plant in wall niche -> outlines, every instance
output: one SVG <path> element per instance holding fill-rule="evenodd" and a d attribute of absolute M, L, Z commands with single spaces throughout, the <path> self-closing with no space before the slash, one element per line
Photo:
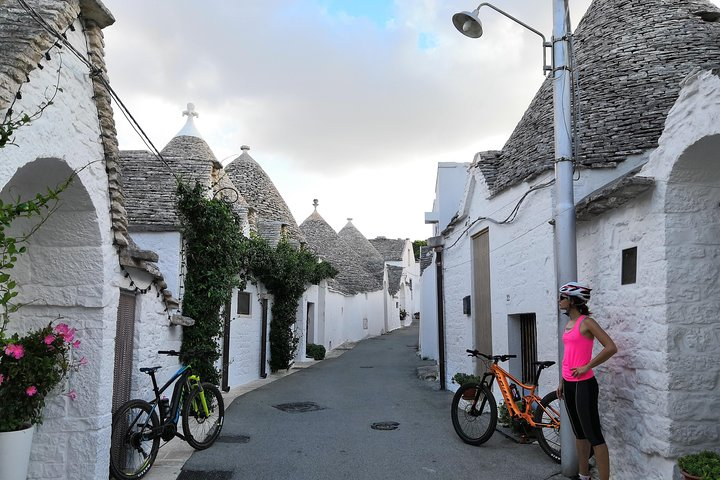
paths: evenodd
<path fill-rule="evenodd" d="M 399 317 L 401 321 L 406 319 L 404 318 L 406 318 L 408 314 L 406 310 L 403 308 L 401 308 L 399 312 Z"/>
<path fill-rule="evenodd" d="M 71 370 L 75 370 L 86 363 L 85 357 L 73 361 L 72 351 L 80 346 L 80 341 L 75 338 L 75 330 L 64 323 L 51 324 L 23 335 L 15 334 L 9 337 L 0 334 L 0 432 L 17 431 L 42 423 L 46 397 L 65 379 Z M 72 399 L 77 395 L 72 389 L 66 395 Z"/>
<path fill-rule="evenodd" d="M 220 312 L 225 303 L 232 293 L 233 288 L 245 288 L 245 279 L 242 273 L 246 266 L 248 243 L 241 233 L 240 220 L 225 201 L 216 198 L 207 199 L 207 188 L 197 183 L 193 187 L 179 181 L 177 189 L 178 206 L 180 211 L 186 258 L 185 292 L 183 299 L 183 314 L 194 319 L 195 325 L 183 328 L 182 361 L 191 360 L 194 368 L 203 380 L 219 384 L 219 374 L 214 365 L 219 358 L 218 341 L 221 334 L 223 323 Z M 188 352 L 204 352 L 199 355 L 192 355 Z"/>
<path fill-rule="evenodd" d="M 291 365 L 299 340 L 293 332 L 299 300 L 308 284 L 318 284 L 322 279 L 334 277 L 338 271 L 328 263 L 317 259 L 311 252 L 303 249 L 296 249 L 283 238 L 274 249 L 261 238 L 254 237 L 249 240 L 252 246 L 249 250 L 248 270 L 254 280 L 262 282 L 274 298 L 270 333 L 270 366 L 272 371 L 288 369 Z"/>

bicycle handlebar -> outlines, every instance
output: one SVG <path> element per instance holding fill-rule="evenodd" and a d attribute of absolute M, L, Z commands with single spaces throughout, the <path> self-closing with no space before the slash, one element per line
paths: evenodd
<path fill-rule="evenodd" d="M 473 350 L 467 349 L 466 351 L 470 356 L 477 357 L 483 357 L 489 360 L 496 362 L 496 363 L 500 361 L 504 362 L 512 358 L 517 358 L 517 355 L 512 355 L 508 354 L 504 355 L 493 355 L 493 356 L 482 353 L 477 350 Z"/>
<path fill-rule="evenodd" d="M 187 356 L 200 355 L 208 355 L 213 352 L 196 350 L 192 350 L 187 352 L 183 352 L 181 353 Z M 164 350 L 156 352 L 159 354 L 171 356 L 180 356 L 181 352 L 173 350 Z"/>

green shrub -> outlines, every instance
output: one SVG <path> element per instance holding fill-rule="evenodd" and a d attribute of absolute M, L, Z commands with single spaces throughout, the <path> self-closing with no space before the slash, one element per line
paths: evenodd
<path fill-rule="evenodd" d="M 683 456 L 678 459 L 678 465 L 682 471 L 688 474 L 699 477 L 703 480 L 720 480 L 720 453 L 709 451 L 703 451 L 698 453 Z"/>
<path fill-rule="evenodd" d="M 306 356 L 312 357 L 315 360 L 324 360 L 326 353 L 326 348 L 322 345 L 313 344 L 309 343 L 306 347 Z"/>

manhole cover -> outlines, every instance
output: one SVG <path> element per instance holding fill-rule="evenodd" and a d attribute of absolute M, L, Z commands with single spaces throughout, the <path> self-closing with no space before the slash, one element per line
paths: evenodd
<path fill-rule="evenodd" d="M 370 428 L 377 430 L 394 430 L 398 428 L 399 427 L 399 423 L 390 421 L 391 422 L 377 422 L 372 424 Z"/>
<path fill-rule="evenodd" d="M 326 408 L 315 403 L 311 402 L 293 402 L 295 403 L 290 403 L 275 405 L 273 407 L 285 412 L 292 413 L 298 413 L 314 411 L 322 410 Z"/>
<path fill-rule="evenodd" d="M 226 436 L 221 436 L 217 438 L 216 442 L 221 443 L 236 443 L 240 444 L 249 442 L 250 438 L 249 436 L 241 435 L 228 435 Z"/>
<path fill-rule="evenodd" d="M 231 471 L 194 471 L 182 470 L 180 474 L 178 475 L 177 480 L 231 480 L 233 472 Z"/>

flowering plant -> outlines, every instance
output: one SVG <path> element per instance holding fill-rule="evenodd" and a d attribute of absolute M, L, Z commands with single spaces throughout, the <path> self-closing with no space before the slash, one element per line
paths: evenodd
<path fill-rule="evenodd" d="M 76 330 L 63 323 L 53 326 L 52 322 L 46 326 L 32 331 L 22 336 L 16 334 L 6 338 L 0 331 L 0 432 L 21 430 L 35 424 L 42 423 L 46 396 L 65 379 L 69 372 L 86 363 L 84 356 L 77 361 L 72 361 L 72 350 L 79 347 L 80 341 L 75 339 Z M 72 389 L 65 394 L 72 399 L 77 395 Z"/>

